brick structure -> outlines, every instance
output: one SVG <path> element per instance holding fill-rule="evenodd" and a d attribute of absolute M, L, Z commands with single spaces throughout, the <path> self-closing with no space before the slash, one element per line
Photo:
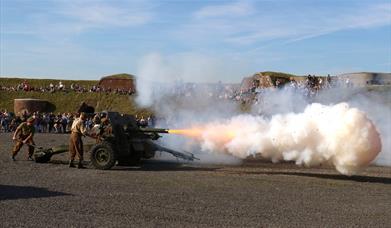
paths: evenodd
<path fill-rule="evenodd" d="M 14 111 L 16 114 L 26 112 L 30 113 L 38 111 L 39 112 L 50 112 L 52 108 L 53 105 L 47 101 L 46 100 L 27 98 L 23 98 L 25 99 L 14 99 Z"/>
<path fill-rule="evenodd" d="M 114 75 L 103 77 L 100 79 L 98 86 L 106 90 L 115 90 L 117 89 L 125 91 L 131 91 L 135 92 L 135 85 L 134 78 L 136 78 L 132 75 L 126 74 L 116 74 L 118 75 Z"/>

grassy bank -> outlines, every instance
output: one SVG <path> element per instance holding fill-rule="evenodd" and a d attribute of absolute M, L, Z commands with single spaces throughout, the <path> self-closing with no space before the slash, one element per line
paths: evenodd
<path fill-rule="evenodd" d="M 33 98 L 46 100 L 50 102 L 55 105 L 55 112 L 75 112 L 83 101 L 92 106 L 95 107 L 96 111 L 108 110 L 131 114 L 141 113 L 146 115 L 148 114 L 148 110 L 141 109 L 136 106 L 132 96 L 121 95 L 110 93 L 111 94 L 101 93 L 82 93 L 70 92 L 66 93 L 62 92 L 49 93 L 33 92 L 26 92 L 22 91 L 14 92 L 0 91 L 0 109 L 6 109 L 13 112 L 14 99 L 21 98 Z"/>
<path fill-rule="evenodd" d="M 147 115 L 151 113 L 150 110 L 138 108 L 134 100 L 135 96 L 122 95 L 111 93 L 92 93 L 88 92 L 84 93 L 80 93 L 72 91 L 68 92 L 61 92 L 57 91 L 53 93 L 47 92 L 40 92 L 32 91 L 28 92 L 22 91 L 0 91 L 0 109 L 6 109 L 13 112 L 14 103 L 14 99 L 21 98 L 33 98 L 46 100 L 55 105 L 55 112 L 75 112 L 83 101 L 94 107 L 96 111 L 108 110 L 122 113 Z M 61 81 L 67 88 L 73 83 L 88 88 L 98 83 L 98 81 L 86 81 L 64 80 L 40 79 L 1 78 L 0 79 L 0 86 L 10 87 L 14 87 L 26 80 L 32 86 L 37 88 L 42 87 L 47 87 L 50 83 L 57 84 Z M 345 96 L 345 101 L 359 93 L 365 94 L 374 92 L 380 98 L 384 98 L 386 105 L 390 104 L 389 94 L 391 90 L 391 86 L 384 86 L 374 85 L 354 90 L 354 91 L 341 94 L 341 88 L 335 89 L 336 93 Z M 269 72 L 265 72 L 270 74 L 273 73 L 273 76 L 280 77 L 291 77 L 292 75 L 283 73 Z M 241 108 L 245 111 L 247 108 Z"/>
<path fill-rule="evenodd" d="M 58 85 L 60 81 L 66 86 L 64 87 L 70 87 L 71 84 L 78 84 L 78 85 L 83 87 L 90 88 L 94 85 L 97 85 L 99 81 L 97 80 L 68 80 L 48 79 L 33 79 L 13 78 L 0 78 L 0 86 L 13 87 L 15 87 L 19 84 L 24 82 L 25 81 L 31 86 L 35 88 L 46 87 L 48 87 L 51 83 L 54 85 Z"/>
<path fill-rule="evenodd" d="M 0 91 L 0 109 L 6 109 L 13 112 L 14 106 L 14 99 L 23 98 L 33 98 L 46 100 L 55 105 L 55 112 L 75 112 L 83 101 L 94 107 L 96 111 L 108 110 L 113 111 L 117 111 L 121 113 L 149 115 L 149 110 L 138 108 L 134 101 L 134 96 L 121 95 L 112 93 L 92 93 L 88 92 L 84 93 L 80 93 L 73 91 L 63 92 L 57 91 L 53 93 L 32 91 L 27 92 L 23 91 Z M 0 86 L 16 88 L 18 84 L 22 83 L 26 80 L 29 85 L 34 88 L 47 87 L 51 84 L 58 85 L 60 81 L 68 89 L 72 83 L 89 89 L 94 85 L 97 85 L 99 81 L 95 80 L 67 80 L 45 79 L 34 79 L 12 78 L 0 78 Z"/>

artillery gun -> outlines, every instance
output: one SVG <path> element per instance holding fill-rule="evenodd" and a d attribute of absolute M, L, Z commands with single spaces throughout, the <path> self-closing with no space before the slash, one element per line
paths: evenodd
<path fill-rule="evenodd" d="M 193 154 L 186 152 L 179 152 L 162 146 L 152 141 L 159 139 L 161 136 L 158 134 L 165 134 L 169 133 L 169 130 L 156 128 L 142 128 L 138 126 L 135 117 L 131 115 L 121 114 L 114 112 L 106 112 L 106 118 L 108 119 L 110 131 L 106 132 L 101 126 L 94 130 L 94 136 L 99 139 L 97 143 L 93 145 L 90 151 L 90 160 L 92 165 L 97 169 L 101 169 L 106 170 L 111 168 L 115 165 L 126 165 L 124 166 L 138 165 L 142 159 L 149 159 L 153 157 L 157 151 L 166 152 L 171 154 L 176 157 L 190 161 L 197 159 Z M 34 153 L 35 162 L 48 162 L 52 155 L 67 151 L 67 148 L 63 147 L 59 148 L 41 149 Z"/>
<path fill-rule="evenodd" d="M 159 133 L 169 133 L 168 129 L 146 128 L 140 128 L 137 124 L 137 122 L 133 115 L 122 115 L 116 112 L 108 112 L 107 117 L 111 126 L 111 133 L 106 135 L 103 132 L 102 141 L 93 146 L 91 150 L 91 155 L 90 159 L 93 166 L 98 169 L 111 169 L 118 161 L 118 165 L 138 165 L 141 159 L 148 159 L 154 157 L 156 151 L 160 151 L 169 153 L 176 157 L 192 161 L 196 159 L 193 154 L 189 153 L 180 152 L 164 147 L 153 142 L 161 137 Z"/>

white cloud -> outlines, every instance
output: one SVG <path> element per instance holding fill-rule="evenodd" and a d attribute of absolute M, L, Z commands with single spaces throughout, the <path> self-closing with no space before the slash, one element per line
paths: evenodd
<path fill-rule="evenodd" d="M 192 21 L 182 27 L 178 33 L 181 37 L 191 40 L 197 39 L 202 41 L 211 43 L 224 41 L 226 44 L 239 45 L 251 45 L 264 41 L 280 39 L 284 42 L 293 42 L 320 36 L 344 30 L 373 28 L 382 26 L 391 25 L 391 4 L 387 3 L 366 5 L 362 4 L 355 5 L 348 8 L 323 8 L 312 5 L 306 6 L 306 10 L 298 10 L 294 7 L 281 9 L 275 8 L 269 11 L 262 8 L 262 4 L 252 5 L 247 2 L 235 2 L 237 3 L 209 6 L 205 7 L 195 13 Z M 241 15 L 234 18 L 227 15 Z M 248 15 L 244 12 L 252 12 Z M 236 10 L 235 6 L 240 6 Z M 251 9 L 251 11 L 244 10 Z"/>
<path fill-rule="evenodd" d="M 79 3 L 67 4 L 58 12 L 71 19 L 76 21 L 79 23 L 83 23 L 87 27 L 96 27 L 117 26 L 121 27 L 130 26 L 137 26 L 145 24 L 151 21 L 153 16 L 151 11 L 147 9 L 142 5 L 136 4 L 138 2 L 132 2 L 132 4 L 128 4 L 122 7 L 111 5 L 104 3 L 87 4 Z"/>
<path fill-rule="evenodd" d="M 199 19 L 214 17 L 237 17 L 250 15 L 250 14 L 254 13 L 254 7 L 250 2 L 246 1 L 238 1 L 232 3 L 220 5 L 207 6 L 201 9 L 194 13 L 195 17 Z"/>
<path fill-rule="evenodd" d="M 46 5 L 44 10 L 33 4 L 26 4 L 25 8 L 19 10 L 14 8 L 10 9 L 21 14 L 27 13 L 21 17 L 24 21 L 21 23 L 6 23 L 2 24 L 3 28 L 2 33 L 9 34 L 14 34 L 32 36 L 37 36 L 41 38 L 54 40 L 61 39 L 66 39 L 80 33 L 85 32 L 90 29 L 109 29 L 117 27 L 126 28 L 135 28 L 150 23 L 154 18 L 154 7 L 147 2 L 139 1 L 124 2 L 114 1 L 110 2 L 92 1 L 87 0 L 81 1 L 70 0 L 66 1 L 59 0 L 51 4 Z"/>
<path fill-rule="evenodd" d="M 268 69 L 277 63 L 281 63 L 275 70 L 288 70 L 296 69 L 283 61 L 290 57 L 289 53 L 273 49 L 282 43 L 295 42 L 340 31 L 390 26 L 391 22 L 391 4 L 384 0 L 382 4 L 374 4 L 371 0 L 332 5 L 325 1 L 259 1 L 203 1 L 195 3 L 164 1 L 149 2 L 132 0 L 101 1 L 97 0 L 57 0 L 36 2 L 25 1 L 21 4 L 7 4 L 1 10 L 1 24 L 2 44 L 3 62 L 8 57 L 6 63 L 13 61 L 22 62 L 17 55 L 30 55 L 24 59 L 34 59 L 41 55 L 42 63 L 53 61 L 61 55 L 71 63 L 84 61 L 82 65 L 92 70 L 99 69 L 94 67 L 104 55 L 111 60 L 101 62 L 115 61 L 113 69 L 119 69 L 118 59 L 126 59 L 128 68 L 132 69 L 134 65 L 132 58 L 137 59 L 145 52 L 162 52 L 172 68 L 183 75 L 184 79 L 206 81 L 217 77 L 214 75 L 225 75 L 229 78 L 259 69 Z M 96 39 L 102 34 L 110 39 Z M 39 68 L 43 71 L 47 68 L 34 63 Z M 14 69 L 19 69 L 21 64 L 15 64 Z M 116 48 L 106 48 L 115 43 Z M 93 45 L 84 45 L 91 40 Z M 95 64 L 88 65 L 89 60 Z M 82 60 L 73 61 L 76 57 Z M 383 58 L 378 62 L 386 62 Z M 122 55 L 115 52 L 127 53 Z M 372 32 L 368 30 L 362 34 Z M 117 33 L 121 35 L 116 39 Z"/>
<path fill-rule="evenodd" d="M 367 29 L 389 25 L 391 25 L 391 4 L 377 4 L 379 5 L 374 5 L 367 8 L 364 8 L 353 10 L 347 14 L 342 14 L 324 18 L 318 26 L 314 26 L 310 29 L 301 31 L 301 34 L 289 40 L 289 42 L 293 42 L 306 39 L 328 34 L 336 32 L 345 30 L 358 29 Z"/>

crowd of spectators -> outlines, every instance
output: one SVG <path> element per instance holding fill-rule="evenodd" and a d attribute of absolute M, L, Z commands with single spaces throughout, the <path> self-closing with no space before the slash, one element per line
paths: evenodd
<path fill-rule="evenodd" d="M 35 87 L 30 84 L 26 79 L 23 82 L 14 86 L 8 86 L 0 85 L 0 90 L 5 91 L 20 91 L 31 92 L 29 91 L 45 93 L 65 92 L 69 92 L 71 91 L 79 93 L 89 93 L 87 92 L 96 93 L 113 93 L 123 95 L 131 95 L 136 92 L 132 89 L 127 90 L 121 89 L 114 89 L 102 87 L 98 85 L 94 85 L 90 87 L 83 86 L 75 83 L 71 83 L 70 85 L 65 85 L 61 80 L 57 83 L 51 83 L 45 86 Z"/>
<path fill-rule="evenodd" d="M 327 77 L 321 77 L 313 75 L 309 75 L 304 79 L 300 80 L 296 80 L 292 77 L 288 79 L 286 78 L 277 78 L 273 81 L 270 77 L 266 79 L 266 84 L 272 86 L 262 86 L 257 80 L 253 80 L 251 86 L 245 89 L 241 89 L 238 93 L 235 94 L 235 100 L 240 101 L 243 103 L 257 103 L 259 99 L 262 99 L 262 95 L 267 91 L 279 91 L 290 90 L 306 98 L 310 99 L 314 97 L 322 90 L 340 86 L 343 86 L 343 83 L 335 77 L 331 77 L 329 74 Z"/>
<path fill-rule="evenodd" d="M 295 80 L 293 77 L 289 78 L 274 78 L 268 77 L 264 78 L 264 83 L 260 83 L 256 78 L 253 78 L 249 86 L 242 86 L 231 84 L 232 85 L 223 84 L 220 82 L 216 84 L 212 84 L 178 83 L 167 92 L 164 88 L 159 87 L 154 89 L 155 93 L 162 94 L 169 94 L 175 97 L 188 97 L 193 98 L 197 96 L 201 96 L 216 100 L 226 100 L 243 103 L 243 104 L 256 102 L 259 97 L 266 91 L 291 90 L 310 99 L 318 94 L 321 90 L 339 86 L 351 86 L 351 83 L 345 82 L 349 84 L 344 85 L 344 82 L 336 79 L 336 77 L 332 77 L 329 75 L 326 77 L 321 77 L 313 75 L 308 75 L 305 79 L 299 80 Z"/>
<path fill-rule="evenodd" d="M 0 132 L 11 132 L 15 130 L 19 124 L 26 120 L 30 117 L 34 117 L 35 121 L 35 126 L 36 132 L 41 133 L 65 133 L 69 132 L 74 119 L 75 119 L 75 115 L 71 113 L 56 113 L 58 114 L 50 113 L 41 113 L 37 112 L 31 113 L 25 112 L 16 116 L 14 113 L 12 113 L 5 110 L 0 113 L 0 119 L 1 125 Z"/>
<path fill-rule="evenodd" d="M 33 117 L 35 120 L 34 124 L 37 133 L 69 133 L 71 129 L 72 124 L 77 115 L 76 113 L 44 113 L 36 112 L 30 113 L 26 112 L 16 115 L 13 113 L 3 109 L 0 113 L 0 132 L 11 132 L 15 131 L 19 124 L 25 121 L 30 117 Z M 155 119 L 152 115 L 145 117 L 142 114 L 141 116 L 135 115 L 138 126 L 143 127 L 153 127 L 155 124 Z M 87 115 L 87 118 L 85 122 L 87 129 L 90 129 L 97 123 L 96 120 L 99 113 L 95 115 Z"/>
<path fill-rule="evenodd" d="M 249 88 L 240 88 L 240 86 L 232 84 L 230 85 L 220 83 L 207 85 L 208 84 L 184 83 L 177 83 L 173 86 L 171 85 L 168 93 L 166 88 L 162 88 L 159 84 L 155 89 L 158 93 L 167 94 L 184 97 L 193 97 L 201 94 L 210 98 L 241 101 L 245 100 L 253 94 L 258 94 L 264 89 L 270 89 L 270 87 L 264 87 L 255 80 Z M 326 77 L 318 77 L 314 75 L 308 75 L 305 80 L 285 79 L 278 78 L 270 82 L 271 88 L 281 89 L 288 88 L 293 88 L 308 97 L 311 97 L 315 95 L 322 89 L 338 86 L 352 87 L 352 83 L 347 79 L 343 82 L 332 77 L 329 75 Z M 57 83 L 51 83 L 46 86 L 35 87 L 30 85 L 28 81 L 24 80 L 23 82 L 15 86 L 6 86 L 0 85 L 0 90 L 7 91 L 32 91 L 46 93 L 64 92 L 91 93 L 112 93 L 124 95 L 131 95 L 136 92 L 132 89 L 127 90 L 106 88 L 95 85 L 88 87 L 73 83 L 69 85 L 65 85 L 61 80 Z"/>

